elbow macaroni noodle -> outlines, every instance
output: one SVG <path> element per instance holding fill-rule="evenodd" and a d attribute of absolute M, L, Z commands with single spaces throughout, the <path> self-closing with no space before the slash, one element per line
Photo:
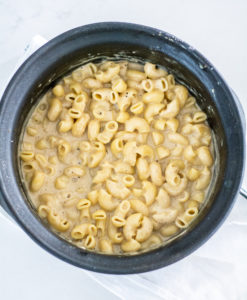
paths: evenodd
<path fill-rule="evenodd" d="M 109 254 L 131 253 L 157 247 L 189 226 L 199 213 L 211 180 L 214 163 L 212 133 L 206 121 L 207 115 L 197 106 L 195 98 L 189 95 L 187 88 L 176 83 L 172 75 L 150 63 L 143 65 L 126 61 L 104 61 L 98 64 L 89 63 L 75 70 L 46 93 L 29 119 L 20 148 L 21 169 L 28 195 L 35 206 L 40 217 L 58 233 L 80 247 Z"/>

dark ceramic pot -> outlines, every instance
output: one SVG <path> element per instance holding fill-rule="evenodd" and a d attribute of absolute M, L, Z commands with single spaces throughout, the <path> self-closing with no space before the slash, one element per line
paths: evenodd
<path fill-rule="evenodd" d="M 213 234 L 229 212 L 238 193 L 243 172 L 244 160 L 244 126 L 239 106 L 231 90 L 213 66 L 199 53 L 192 47 L 173 36 L 159 30 L 143 26 L 125 23 L 99 23 L 80 27 L 69 31 L 48 42 L 25 61 L 12 78 L 1 100 L 0 111 L 0 192 L 1 204 L 32 239 L 49 252 L 69 263 L 89 270 L 106 273 L 121 274 L 144 272 L 164 267 L 181 259 L 195 250 L 206 241 Z M 23 189 L 18 168 L 19 163 L 17 157 L 18 143 L 23 124 L 30 110 L 40 95 L 46 91 L 57 79 L 72 69 L 86 61 L 98 59 L 103 57 L 134 58 L 141 60 L 147 60 L 166 67 L 168 71 L 174 74 L 177 80 L 186 86 L 197 99 L 200 106 L 208 115 L 208 122 L 214 132 L 218 161 L 211 191 L 207 201 L 197 218 L 186 232 L 171 240 L 165 245 L 151 251 L 131 256 L 106 255 L 93 253 L 76 247 L 53 233 L 41 221 L 27 199 Z"/>

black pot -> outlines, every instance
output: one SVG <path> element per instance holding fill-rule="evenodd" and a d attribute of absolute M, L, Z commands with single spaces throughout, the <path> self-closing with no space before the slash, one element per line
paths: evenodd
<path fill-rule="evenodd" d="M 239 107 L 234 96 L 226 83 L 212 65 L 199 53 L 189 45 L 166 33 L 149 27 L 125 23 L 98 23 L 76 28 L 61 35 L 50 41 L 29 57 L 17 71 L 10 82 L 1 100 L 0 109 L 0 190 L 1 204 L 24 230 L 42 247 L 61 259 L 79 267 L 98 272 L 121 274 L 145 272 L 166 266 L 183 258 L 195 250 L 209 238 L 223 221 L 232 206 L 239 189 L 243 172 L 244 160 L 244 127 L 240 114 Z M 80 249 L 59 237 L 43 224 L 29 202 L 24 192 L 18 169 L 20 164 L 17 158 L 18 142 L 24 122 L 28 113 L 39 97 L 45 91 L 60 77 L 72 69 L 86 61 L 93 60 L 102 57 L 135 58 L 148 61 L 165 66 L 169 72 L 173 73 L 178 81 L 185 85 L 197 99 L 200 106 L 208 115 L 208 121 L 214 133 L 217 150 L 217 157 L 218 161 L 210 195 L 198 217 L 186 232 L 171 240 L 164 246 L 145 253 L 132 256 L 104 255 L 95 253 Z"/>

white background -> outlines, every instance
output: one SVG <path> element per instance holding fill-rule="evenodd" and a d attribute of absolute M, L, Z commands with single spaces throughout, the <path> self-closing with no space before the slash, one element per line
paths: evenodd
<path fill-rule="evenodd" d="M 200 1 L 196 0 L 190 1 L 175 0 L 163 1 L 154 0 L 150 1 L 108 0 L 101 1 L 91 0 L 42 0 L 38 1 L 26 0 L 0 0 L 0 89 L 2 89 L 27 43 L 31 40 L 32 36 L 38 33 L 48 40 L 63 32 L 74 27 L 90 23 L 104 21 L 121 21 L 132 22 L 152 26 L 171 33 L 192 45 L 210 60 L 237 94 L 247 113 L 247 1 L 242 0 L 228 1 Z M 37 246 L 19 229 L 14 225 L 0 217 L 0 299 L 7 300 L 26 299 L 57 299 L 62 300 L 69 299 L 100 299 L 114 300 L 119 299 L 91 279 L 84 271 L 71 266 L 55 258 Z M 227 242 L 226 225 L 222 227 L 201 251 L 212 249 L 218 252 L 217 241 L 224 237 Z M 226 300 L 232 300 L 247 299 L 247 288 L 244 280 L 239 280 L 237 284 L 239 293 L 236 299 L 226 295 Z M 246 254 L 241 256 L 242 251 L 246 244 L 242 244 L 241 249 L 232 253 L 236 266 L 241 262 L 243 266 L 247 267 L 247 261 Z M 247 212 L 247 208 L 245 200 L 239 196 L 233 212 L 230 217 L 238 216 L 238 212 Z M 179 270 L 179 263 L 169 267 L 177 277 Z M 230 251 L 234 241 L 229 241 L 225 250 Z M 139 292 L 137 288 L 135 296 L 126 299 L 138 299 Z M 188 300 L 186 293 L 184 297 L 176 298 L 180 300 Z M 242 238 L 247 238 L 247 234 L 245 230 Z M 167 295 L 166 300 L 170 300 Z"/>

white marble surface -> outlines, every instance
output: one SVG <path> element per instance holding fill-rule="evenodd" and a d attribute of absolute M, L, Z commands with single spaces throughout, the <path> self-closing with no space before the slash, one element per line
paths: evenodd
<path fill-rule="evenodd" d="M 247 113 L 247 20 L 246 16 L 247 8 L 247 2 L 243 0 L 230 1 L 226 0 L 210 1 L 203 1 L 193 0 L 189 1 L 177 0 L 170 1 L 154 0 L 150 1 L 142 0 L 131 1 L 113 0 L 98 1 L 94 0 L 87 1 L 79 0 L 44 0 L 40 1 L 30 0 L 0 0 L 0 87 L 2 88 L 27 43 L 37 33 L 49 39 L 71 28 L 89 23 L 104 21 L 123 21 L 139 23 L 155 27 L 167 31 L 188 42 L 202 53 L 213 63 L 237 94 Z M 119 299 L 96 283 L 81 270 L 60 261 L 44 251 L 30 240 L 22 231 L 3 218 L 0 218 L 0 299 L 8 300 L 23 299 L 76 299 Z M 221 270 L 228 272 L 236 272 L 236 278 L 234 285 L 238 288 L 226 296 L 225 300 L 245 300 L 247 296 L 247 288 L 242 276 L 247 267 L 246 251 L 247 247 L 244 240 L 247 236 L 245 217 L 247 210 L 247 202 L 239 196 L 233 211 L 228 220 L 209 242 L 196 252 L 205 257 L 210 253 L 211 258 L 216 260 L 219 250 L 224 253 L 223 260 L 231 261 L 231 268 Z M 196 254 L 168 268 L 165 275 L 180 278 L 180 268 L 198 263 Z M 219 278 L 214 286 L 214 280 L 219 274 L 213 266 L 207 278 L 207 284 L 210 289 L 215 287 L 220 288 L 223 281 Z M 170 300 L 175 292 L 176 285 L 169 279 L 169 287 L 165 282 L 161 288 L 171 291 L 163 299 Z M 134 297 L 129 296 L 123 291 L 122 298 L 127 300 L 140 299 L 141 291 L 136 288 Z M 194 299 L 184 285 L 184 296 L 176 296 L 177 300 Z M 106 277 L 99 276 L 98 279 L 107 282 Z M 228 237 L 237 239 L 229 243 Z M 152 278 L 146 274 L 143 278 Z M 152 299 L 161 299 L 156 295 Z M 152 273 L 154 278 L 159 273 Z"/>

